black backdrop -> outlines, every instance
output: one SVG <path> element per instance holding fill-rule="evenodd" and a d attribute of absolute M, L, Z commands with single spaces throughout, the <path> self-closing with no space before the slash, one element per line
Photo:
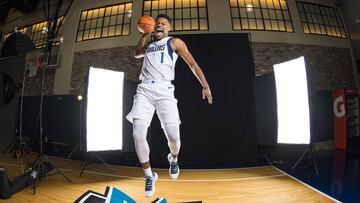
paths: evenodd
<path fill-rule="evenodd" d="M 257 120 L 257 141 L 259 145 L 275 145 L 277 142 L 277 109 L 276 92 L 276 88 L 274 72 L 260 76 L 258 76 L 255 81 L 255 96 Z"/>
<path fill-rule="evenodd" d="M 214 104 L 210 105 L 202 99 L 201 91 L 202 89 L 199 83 L 183 60 L 179 58 L 176 66 L 175 91 L 182 123 L 180 129 L 182 144 L 180 154 L 180 163 L 182 167 L 216 167 L 237 166 L 255 163 L 257 155 L 255 110 L 254 91 L 254 67 L 248 34 L 203 34 L 199 35 L 181 35 L 177 36 L 185 41 L 190 51 L 204 72 L 210 85 L 214 100 Z M 150 130 L 151 160 L 154 166 L 164 167 L 168 165 L 166 158 L 169 151 L 166 138 L 155 115 Z"/>
<path fill-rule="evenodd" d="M 43 109 L 43 136 L 47 138 L 50 143 L 68 144 L 72 145 L 81 144 L 82 150 L 86 149 L 86 104 L 86 100 L 78 101 L 77 99 L 77 95 L 53 95 L 49 96 L 44 96 Z M 25 96 L 23 104 L 23 120 L 22 124 L 23 136 L 28 137 L 32 140 L 32 143 L 38 143 L 39 135 L 39 118 L 38 111 L 39 113 L 40 96 Z M 137 82 L 129 80 L 124 80 L 123 103 L 123 148 L 122 152 L 135 152 L 132 134 L 132 124 L 126 120 L 125 117 L 132 107 L 133 97 L 136 91 Z M 50 147 L 44 150 L 48 149 L 51 151 Z"/>
<path fill-rule="evenodd" d="M 189 35 L 177 36 L 185 41 L 193 55 L 203 70 L 211 87 L 214 99 L 214 104 L 210 105 L 201 98 L 201 86 L 183 60 L 179 59 L 176 66 L 175 95 L 178 100 L 178 105 L 182 122 L 180 127 L 182 144 L 179 160 L 182 168 L 241 166 L 252 164 L 257 161 L 256 125 L 254 93 L 254 68 L 248 34 L 209 34 L 205 35 Z M 45 129 L 44 135 L 49 137 L 49 141 L 65 142 L 74 144 L 79 142 L 79 103 L 76 99 L 76 95 L 56 95 L 45 97 L 44 108 Z M 153 166 L 168 167 L 166 157 L 169 152 L 166 139 L 156 115 L 150 128 L 148 138 L 151 149 L 151 160 Z M 28 97 L 29 101 L 24 102 L 24 135 L 31 137 L 36 134 L 38 102 L 38 97 Z M 131 109 L 137 83 L 132 81 L 124 81 L 124 117 Z M 132 125 L 124 119 L 124 148 L 121 152 L 134 152 L 134 145 L 132 137 Z M 86 111 L 82 110 L 83 118 Z M 26 108 L 32 112 L 26 112 Z"/>

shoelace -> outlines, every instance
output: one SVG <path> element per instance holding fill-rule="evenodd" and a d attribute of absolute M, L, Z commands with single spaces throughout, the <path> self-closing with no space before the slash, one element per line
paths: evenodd
<path fill-rule="evenodd" d="M 145 190 L 148 191 L 152 190 L 152 177 L 148 176 L 147 175 L 145 182 Z"/>
<path fill-rule="evenodd" d="M 175 163 L 172 162 L 170 163 L 171 173 L 175 174 L 176 172 L 177 174 L 178 168 L 178 163 L 177 162 Z"/>

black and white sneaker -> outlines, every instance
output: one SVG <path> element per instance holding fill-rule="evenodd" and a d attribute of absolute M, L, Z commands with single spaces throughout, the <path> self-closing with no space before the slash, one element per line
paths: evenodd
<path fill-rule="evenodd" d="M 152 176 L 146 176 L 145 179 L 145 195 L 146 197 L 150 197 L 154 194 L 155 190 L 155 182 L 157 181 L 158 177 L 157 173 L 153 172 Z"/>
<path fill-rule="evenodd" d="M 169 168 L 169 174 L 172 179 L 177 179 L 180 172 L 179 166 L 177 162 L 171 162 L 171 153 L 169 153 L 167 159 L 168 157 L 169 165 L 170 165 Z"/>

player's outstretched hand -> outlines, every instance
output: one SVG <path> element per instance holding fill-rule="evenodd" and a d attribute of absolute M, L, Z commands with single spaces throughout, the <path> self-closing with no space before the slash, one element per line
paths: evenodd
<path fill-rule="evenodd" d="M 202 92 L 203 98 L 203 99 L 207 98 L 209 104 L 212 104 L 213 100 L 211 92 L 209 88 L 203 88 Z"/>

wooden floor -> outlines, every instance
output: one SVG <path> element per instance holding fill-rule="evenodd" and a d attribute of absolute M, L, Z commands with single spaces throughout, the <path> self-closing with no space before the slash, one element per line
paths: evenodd
<path fill-rule="evenodd" d="M 116 187 L 133 198 L 138 202 L 151 202 L 158 197 L 165 197 L 168 202 L 188 202 L 193 201 L 214 202 L 269 202 L 273 203 L 286 202 L 334 202 L 334 201 L 301 183 L 273 167 L 260 167 L 236 169 L 202 170 L 182 170 L 178 180 L 169 180 L 168 169 L 154 169 L 159 175 L 159 180 L 156 184 L 156 191 L 153 197 L 148 198 L 144 197 L 144 182 L 142 169 L 133 167 L 112 166 L 113 172 L 103 165 L 99 165 L 88 168 L 81 179 L 79 176 L 81 161 L 76 161 L 50 157 L 51 161 L 65 173 L 73 182 L 69 184 L 61 175 L 55 175 L 47 177 L 42 180 L 37 188 L 37 192 L 34 196 L 31 187 L 26 188 L 18 193 L 14 194 L 11 199 L 5 200 L 0 200 L 0 202 L 29 203 L 49 202 L 73 202 L 86 191 L 91 190 L 103 194 L 105 190 L 106 186 Z M 20 161 L 10 159 L 8 155 L 0 155 L 0 166 L 7 169 L 9 177 L 15 177 L 21 173 L 21 165 Z"/>

